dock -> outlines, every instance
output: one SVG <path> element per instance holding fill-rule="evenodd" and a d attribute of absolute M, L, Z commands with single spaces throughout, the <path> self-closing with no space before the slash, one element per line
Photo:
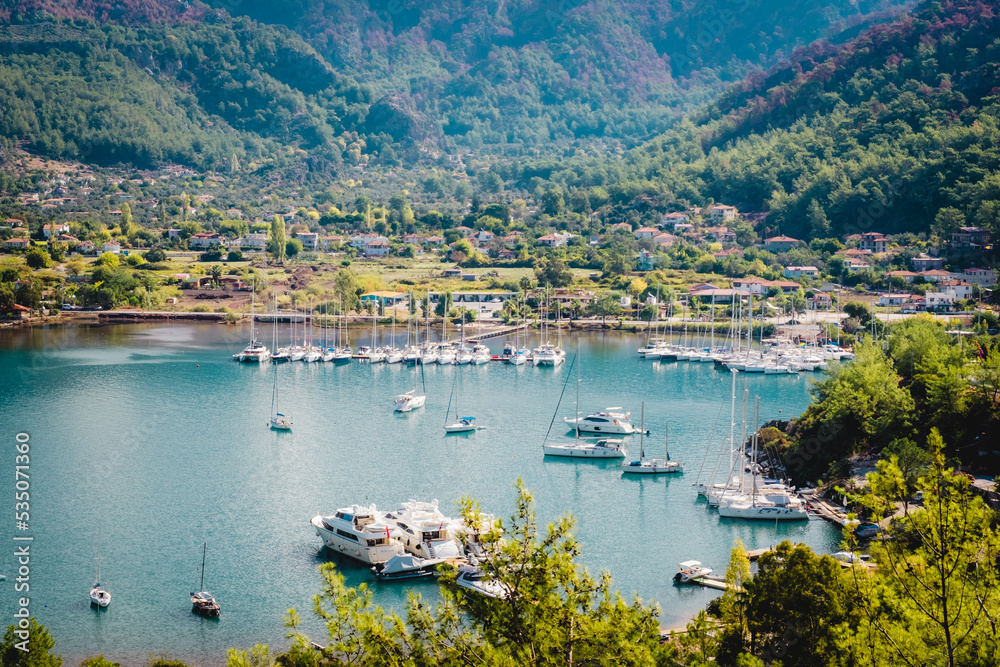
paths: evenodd
<path fill-rule="evenodd" d="M 729 586 L 724 577 L 720 577 L 711 575 L 707 575 L 693 580 L 691 583 L 718 590 L 728 590 Z"/>
<path fill-rule="evenodd" d="M 806 499 L 812 512 L 822 518 L 832 522 L 843 528 L 847 520 L 847 512 L 845 508 L 830 501 L 816 496 Z"/>

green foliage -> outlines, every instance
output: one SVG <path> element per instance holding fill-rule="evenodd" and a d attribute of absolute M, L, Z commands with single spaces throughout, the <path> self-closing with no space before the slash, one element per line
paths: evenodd
<path fill-rule="evenodd" d="M 558 288 L 569 286 L 573 280 L 573 274 L 569 267 L 564 260 L 557 257 L 546 260 L 540 260 L 536 265 L 534 270 L 537 281 L 540 285 L 547 285 Z"/>
<path fill-rule="evenodd" d="M 50 652 L 55 647 L 55 640 L 44 626 L 33 617 L 26 619 L 27 628 L 21 629 L 15 624 L 8 626 L 0 645 L 0 663 L 5 667 L 61 667 L 63 661 L 61 657 Z M 28 632 L 27 638 L 18 635 L 17 632 Z M 22 650 L 17 646 L 21 644 L 23 648 L 26 641 L 27 651 Z"/>
<path fill-rule="evenodd" d="M 37 246 L 32 248 L 27 252 L 25 257 L 27 265 L 35 270 L 51 266 L 51 259 L 48 252 L 43 248 Z"/>
<path fill-rule="evenodd" d="M 620 300 L 614 293 L 606 293 L 587 305 L 586 310 L 586 314 L 591 317 L 600 317 L 603 325 L 608 317 L 618 317 L 622 312 Z"/>
<path fill-rule="evenodd" d="M 273 217 L 270 227 L 268 241 L 268 252 L 279 262 L 284 260 L 287 251 L 285 223 L 283 218 L 277 215 Z"/>
<path fill-rule="evenodd" d="M 166 252 L 162 249 L 158 248 L 154 248 L 147 251 L 142 255 L 147 262 L 157 263 L 161 263 L 167 260 Z"/>
<path fill-rule="evenodd" d="M 457 586 L 455 569 L 446 569 L 441 576 L 441 602 L 431 605 L 412 592 L 403 616 L 375 607 L 367 584 L 349 588 L 332 563 L 320 566 L 323 582 L 322 592 L 314 598 L 314 612 L 322 619 L 330 634 L 321 655 L 327 660 L 359 665 L 456 665 L 465 664 L 550 666 L 572 664 L 603 666 L 654 665 L 661 650 L 658 638 L 657 609 L 638 600 L 628 603 L 612 590 L 609 575 L 592 576 L 578 561 L 581 549 L 573 534 L 574 522 L 567 516 L 544 530 L 537 525 L 532 495 L 519 482 L 517 509 L 509 521 L 488 523 L 473 500 L 461 502 L 466 524 L 474 527 L 485 556 L 484 566 L 488 579 L 509 593 L 502 599 L 483 596 Z M 298 616 L 292 611 L 288 621 L 294 636 L 293 650 L 301 653 L 309 643 L 298 629 Z"/>
<path fill-rule="evenodd" d="M 95 260 L 95 265 L 111 268 L 113 269 L 118 267 L 120 263 L 120 259 L 117 254 L 110 252 L 104 252 Z"/>
<path fill-rule="evenodd" d="M 242 252 L 238 250 L 228 251 L 227 258 L 227 262 L 240 262 L 244 260 L 244 256 Z"/>
<path fill-rule="evenodd" d="M 89 657 L 80 662 L 80 667 L 121 667 L 119 663 L 113 662 L 105 659 L 103 655 L 98 655 L 96 656 Z"/>
<path fill-rule="evenodd" d="M 285 254 L 287 258 L 292 258 L 299 254 L 303 249 L 303 243 L 297 238 L 292 238 L 287 241 L 285 245 Z"/>

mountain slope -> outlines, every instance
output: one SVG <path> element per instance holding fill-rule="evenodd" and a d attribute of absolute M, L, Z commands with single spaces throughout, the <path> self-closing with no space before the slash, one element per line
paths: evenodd
<path fill-rule="evenodd" d="M 764 76 L 751 76 L 687 122 L 629 155 L 625 165 L 593 162 L 550 175 L 557 183 L 593 185 L 617 183 L 616 192 L 664 193 L 680 202 L 724 201 L 747 211 L 768 211 L 767 228 L 801 238 L 865 231 L 944 231 L 964 222 L 1000 230 L 1000 116 L 997 97 L 1000 88 L 1000 1 L 955 0 L 948 2 L 927 2 L 893 23 L 873 28 L 843 46 L 817 45 L 800 51 L 792 61 Z"/>
<path fill-rule="evenodd" d="M 735 4 L 718 0 L 696 3 L 678 0 L 569 0 L 556 4 L 539 0 L 516 0 L 484 3 L 471 0 L 442 0 L 432 3 L 403 0 L 296 0 L 278 5 L 267 0 L 208 0 L 213 6 L 293 28 L 336 67 L 383 92 L 403 93 L 456 144 L 477 148 L 485 145 L 508 151 L 552 151 L 554 142 L 567 146 L 579 141 L 606 140 L 634 144 L 665 130 L 683 113 L 711 100 L 729 82 L 738 81 L 751 67 L 766 66 L 793 48 L 899 8 L 901 0 L 839 0 L 801 3 L 792 13 L 781 0 L 744 0 Z"/>

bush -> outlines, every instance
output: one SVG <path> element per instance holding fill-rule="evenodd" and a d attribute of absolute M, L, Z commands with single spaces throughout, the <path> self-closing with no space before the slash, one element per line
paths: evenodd
<path fill-rule="evenodd" d="M 239 262 L 244 260 L 244 254 L 239 250 L 235 250 L 229 252 L 227 256 L 227 262 Z"/>
<path fill-rule="evenodd" d="M 26 258 L 27 265 L 33 269 L 48 268 L 51 264 L 51 259 L 48 253 L 45 249 L 38 247 L 32 247 L 27 253 L 25 258 Z"/>
<path fill-rule="evenodd" d="M 192 310 L 192 312 L 210 312 L 211 310 L 209 306 L 202 304 L 200 304 L 195 306 Z"/>
<path fill-rule="evenodd" d="M 113 269 L 119 267 L 120 261 L 118 255 L 110 252 L 103 252 L 95 263 L 96 265 L 103 266 Z"/>
<path fill-rule="evenodd" d="M 206 262 L 215 262 L 221 260 L 222 256 L 222 252 L 219 250 L 211 250 L 200 255 L 199 261 Z"/>
<path fill-rule="evenodd" d="M 136 267 L 144 263 L 144 260 L 138 255 L 129 255 L 126 259 L 127 264 L 132 267 Z"/>
<path fill-rule="evenodd" d="M 148 262 L 153 262 L 157 263 L 166 261 L 167 257 L 166 252 L 162 249 L 158 248 L 154 248 L 143 253 L 143 257 Z"/>

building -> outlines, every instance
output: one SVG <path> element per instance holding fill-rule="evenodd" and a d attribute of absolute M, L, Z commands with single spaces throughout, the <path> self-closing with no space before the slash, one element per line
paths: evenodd
<path fill-rule="evenodd" d="M 958 280 L 951 279 L 939 281 L 936 285 L 938 291 L 948 291 L 954 294 L 956 300 L 967 299 L 972 298 L 973 292 L 972 285 L 964 281 Z"/>
<path fill-rule="evenodd" d="M 944 261 L 943 258 L 931 257 L 924 253 L 921 253 L 911 259 L 911 265 L 914 271 L 918 272 L 935 269 L 939 270 L 943 268 Z"/>
<path fill-rule="evenodd" d="M 53 223 L 51 224 L 47 224 L 43 226 L 43 230 L 44 238 L 48 239 L 53 233 L 59 234 L 64 233 L 68 233 L 70 229 L 69 225 L 65 223 Z"/>
<path fill-rule="evenodd" d="M 853 257 L 846 257 L 844 261 L 844 269 L 850 273 L 856 273 L 869 270 L 871 267 L 869 263 L 865 260 Z"/>
<path fill-rule="evenodd" d="M 747 276 L 746 278 L 733 279 L 733 289 L 739 292 L 757 295 L 763 294 L 767 292 L 771 282 L 754 276 Z"/>
<path fill-rule="evenodd" d="M 802 242 L 798 240 L 787 236 L 776 236 L 765 240 L 764 243 L 763 248 L 770 252 L 785 252 L 795 248 Z"/>
<path fill-rule="evenodd" d="M 990 269 L 972 268 L 968 268 L 960 273 L 953 273 L 952 278 L 959 280 L 963 280 L 969 283 L 977 284 L 981 286 L 991 286 L 996 284 L 996 272 Z"/>
<path fill-rule="evenodd" d="M 697 286 L 692 288 L 689 294 L 689 298 L 697 298 L 704 304 L 725 304 L 732 303 L 734 298 L 743 293 L 734 289 L 722 289 L 714 287 L 709 287 L 700 289 L 696 289 Z"/>
<path fill-rule="evenodd" d="M 927 292 L 925 295 L 925 305 L 926 309 L 931 310 L 942 308 L 951 308 L 956 300 L 954 292 L 946 291 L 938 292 Z"/>
<path fill-rule="evenodd" d="M 668 248 L 674 245 L 680 241 L 679 237 L 668 233 L 661 233 L 653 237 L 653 241 L 661 248 Z"/>
<path fill-rule="evenodd" d="M 343 237 L 332 235 L 330 236 L 326 236 L 321 238 L 321 245 L 322 249 L 329 252 L 335 247 L 343 243 Z"/>
<path fill-rule="evenodd" d="M 425 239 L 422 235 L 414 233 L 406 234 L 403 238 L 404 243 L 409 244 L 415 245 L 419 245 L 423 243 Z"/>
<path fill-rule="evenodd" d="M 295 236 L 302 244 L 304 250 L 313 251 L 317 250 L 319 247 L 319 234 L 314 232 L 298 232 Z"/>
<path fill-rule="evenodd" d="M 706 228 L 704 233 L 706 238 L 714 240 L 723 243 L 731 243 L 736 241 L 736 233 L 725 226 L 717 226 Z"/>
<path fill-rule="evenodd" d="M 784 277 L 789 278 L 808 277 L 813 278 L 818 276 L 819 272 L 818 268 L 811 266 L 789 266 L 784 268 Z"/>
<path fill-rule="evenodd" d="M 832 305 L 832 299 L 829 294 L 822 292 L 815 292 L 813 297 L 807 297 L 807 307 L 812 310 L 828 310 Z"/>
<path fill-rule="evenodd" d="M 926 281 L 932 283 L 937 283 L 944 280 L 949 280 L 952 276 L 948 271 L 940 270 L 929 270 L 921 272 L 920 276 Z"/>
<path fill-rule="evenodd" d="M 859 243 L 859 249 L 868 251 L 874 254 L 885 253 L 888 247 L 888 241 L 883 234 L 876 232 L 868 232 L 860 234 Z"/>
<path fill-rule="evenodd" d="M 715 205 L 710 210 L 710 218 L 715 223 L 727 221 L 735 219 L 738 210 L 735 207 L 726 205 Z"/>
<path fill-rule="evenodd" d="M 252 232 L 245 235 L 242 240 L 241 247 L 263 250 L 267 244 L 267 234 L 260 232 Z"/>
<path fill-rule="evenodd" d="M 355 248 L 362 250 L 370 243 L 377 240 L 388 241 L 388 239 L 377 234 L 373 233 L 365 233 L 354 236 L 350 238 L 350 245 Z"/>
<path fill-rule="evenodd" d="M 431 244 L 436 246 L 440 246 L 444 242 L 444 238 L 440 236 L 435 235 L 427 238 L 425 243 Z"/>
<path fill-rule="evenodd" d="M 5 247 L 12 249 L 27 249 L 31 244 L 30 239 L 24 238 L 10 238 L 5 243 Z"/>
<path fill-rule="evenodd" d="M 77 253 L 82 254 L 93 254 L 95 251 L 95 244 L 90 241 L 86 240 L 81 242 L 77 245 L 75 249 Z"/>
<path fill-rule="evenodd" d="M 899 307 L 911 301 L 913 295 L 907 294 L 883 294 L 879 296 L 878 305 L 882 307 Z"/>
<path fill-rule="evenodd" d="M 384 257 L 389 255 L 390 249 L 390 245 L 387 240 L 377 239 L 365 244 L 364 249 L 364 255 L 370 257 Z"/>
<path fill-rule="evenodd" d="M 107 242 L 103 244 L 102 251 L 106 253 L 119 254 L 121 251 L 121 246 L 119 242 L 113 240 Z"/>
<path fill-rule="evenodd" d="M 956 247 L 965 248 L 983 247 L 989 244 L 990 238 L 990 233 L 986 230 L 980 227 L 962 227 L 956 232 L 952 232 L 951 237 L 951 244 Z"/>
<path fill-rule="evenodd" d="M 636 239 L 652 238 L 659 234 L 659 230 L 649 227 L 642 227 L 634 231 L 634 235 Z"/>
<path fill-rule="evenodd" d="M 197 233 L 188 238 L 188 247 L 193 249 L 198 248 L 211 248 L 216 246 L 225 245 L 225 240 L 222 235 L 215 233 Z"/>
<path fill-rule="evenodd" d="M 900 278 L 904 280 L 908 283 L 912 283 L 917 278 L 919 274 L 912 272 L 904 270 L 899 270 L 895 271 L 887 272 L 885 275 L 891 278 Z"/>
<path fill-rule="evenodd" d="M 651 271 L 655 269 L 655 256 L 649 252 L 644 250 L 639 252 L 636 258 L 637 262 L 637 269 L 640 271 Z"/>
<path fill-rule="evenodd" d="M 678 212 L 664 214 L 661 218 L 661 225 L 672 228 L 675 225 L 679 223 L 685 223 L 689 221 L 689 217 L 687 214 Z"/>
<path fill-rule="evenodd" d="M 388 291 L 377 291 L 361 295 L 360 300 L 363 304 L 367 302 L 376 302 L 385 307 L 392 307 L 398 304 L 406 302 L 408 295 L 404 293 L 400 293 Z"/>
<path fill-rule="evenodd" d="M 566 244 L 567 240 L 563 235 L 557 234 L 548 234 L 537 238 L 537 244 L 549 247 L 559 247 Z"/>

